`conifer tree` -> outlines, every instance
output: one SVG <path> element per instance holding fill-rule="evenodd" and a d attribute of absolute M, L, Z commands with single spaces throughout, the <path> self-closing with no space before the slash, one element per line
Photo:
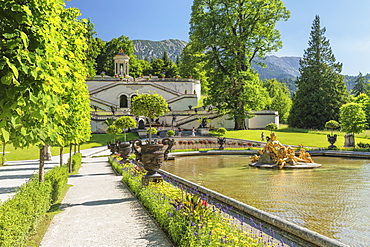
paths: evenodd
<path fill-rule="evenodd" d="M 339 108 L 348 101 L 348 94 L 343 77 L 340 73 L 342 68 L 342 64 L 337 62 L 332 52 L 329 41 L 324 36 L 326 29 L 320 27 L 320 17 L 316 16 L 313 23 L 307 50 L 305 50 L 303 58 L 300 62 L 300 72 L 301 74 L 296 83 L 297 87 L 297 91 L 293 100 L 293 106 L 287 123 L 292 127 L 314 129 L 322 129 L 327 121 L 332 120 L 339 120 Z"/>
<path fill-rule="evenodd" d="M 369 89 L 365 76 L 360 72 L 356 79 L 354 83 L 355 84 L 353 90 L 352 88 L 351 94 L 355 96 L 356 97 L 360 95 L 361 94 L 369 94 Z"/>

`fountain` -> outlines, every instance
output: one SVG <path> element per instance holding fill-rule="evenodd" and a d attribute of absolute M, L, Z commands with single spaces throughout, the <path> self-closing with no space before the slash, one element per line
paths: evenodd
<path fill-rule="evenodd" d="M 300 150 L 299 157 L 295 156 L 295 151 L 291 146 L 287 146 L 283 145 L 277 140 L 275 131 L 270 134 L 270 138 L 267 137 L 267 141 L 266 146 L 258 151 L 259 155 L 255 155 L 255 156 L 251 158 L 251 162 L 249 165 L 253 167 L 266 168 L 280 168 L 278 169 L 287 168 L 291 168 L 295 169 L 302 168 L 316 168 L 321 167 L 321 164 L 318 164 L 313 161 L 309 153 L 307 153 L 302 147 Z"/>

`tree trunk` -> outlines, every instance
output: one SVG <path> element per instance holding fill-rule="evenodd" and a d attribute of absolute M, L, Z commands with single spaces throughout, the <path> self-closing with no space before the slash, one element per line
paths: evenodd
<path fill-rule="evenodd" d="M 60 149 L 60 167 L 64 166 L 63 165 L 63 146 L 61 146 Z"/>
<path fill-rule="evenodd" d="M 73 171 L 72 166 L 72 145 L 74 144 L 70 143 L 69 158 L 69 162 L 68 166 L 69 168 L 69 172 L 72 173 L 72 169 Z"/>
<path fill-rule="evenodd" d="M 149 144 L 153 143 L 152 142 L 151 139 L 152 141 L 152 128 L 151 130 L 152 126 L 151 118 L 149 116 L 149 131 L 150 129 L 149 134 Z"/>
<path fill-rule="evenodd" d="M 246 128 L 246 126 L 245 119 L 243 118 L 234 117 L 235 124 L 234 126 L 234 130 L 245 130 Z"/>
<path fill-rule="evenodd" d="M 78 153 L 77 152 L 77 144 L 74 144 L 74 154 Z"/>
<path fill-rule="evenodd" d="M 2 152 L 2 158 L 1 165 L 3 166 L 5 163 L 5 155 L 6 145 L 4 142 Z"/>
<path fill-rule="evenodd" d="M 44 160 L 46 149 L 45 151 L 45 146 L 42 146 L 42 148 L 40 148 L 40 152 L 39 167 L 39 182 L 43 182 L 44 180 Z"/>

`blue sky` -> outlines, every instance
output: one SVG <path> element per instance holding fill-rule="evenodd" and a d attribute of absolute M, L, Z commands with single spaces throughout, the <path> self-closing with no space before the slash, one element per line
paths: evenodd
<path fill-rule="evenodd" d="M 313 20 L 316 14 L 321 17 L 321 26 L 326 28 L 325 36 L 330 40 L 331 47 L 338 62 L 343 63 L 343 74 L 356 75 L 360 72 L 365 74 L 370 72 L 370 0 L 341 1 L 335 0 L 284 0 L 285 5 L 291 12 L 291 18 L 286 22 L 280 22 L 277 26 L 281 33 L 284 48 L 274 55 L 281 56 L 302 56 L 307 46 Z M 80 9 L 83 18 L 90 18 L 95 25 L 95 29 L 101 39 L 108 41 L 123 34 L 133 40 L 140 39 L 158 41 L 168 39 L 177 39 L 188 41 L 188 37 L 192 0 L 74 0 L 67 2 L 67 7 L 76 7 Z"/>

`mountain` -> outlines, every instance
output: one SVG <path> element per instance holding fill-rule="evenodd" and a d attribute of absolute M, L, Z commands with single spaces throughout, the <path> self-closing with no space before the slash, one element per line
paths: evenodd
<path fill-rule="evenodd" d="M 170 39 L 168 40 L 159 41 L 141 40 L 133 40 L 134 48 L 134 53 L 138 59 L 151 59 L 162 58 L 165 50 L 166 51 L 170 59 L 175 62 L 178 56 L 180 56 L 182 51 L 187 43 L 184 41 L 176 39 Z"/>
<path fill-rule="evenodd" d="M 273 56 L 268 56 L 264 59 L 260 59 L 255 63 L 252 66 L 259 74 L 262 80 L 275 78 L 287 84 L 288 88 L 295 93 L 296 87 L 294 82 L 299 75 L 299 71 L 298 70 L 300 57 L 279 57 L 271 55 Z M 172 61 L 176 61 L 177 57 L 181 55 L 182 51 L 187 44 L 185 41 L 174 39 L 167 40 L 160 41 L 140 40 L 133 40 L 134 48 L 134 52 L 138 59 L 143 59 L 162 58 L 164 51 L 167 51 L 169 57 Z M 263 63 L 267 66 L 265 68 L 261 67 L 258 63 Z"/>
<path fill-rule="evenodd" d="M 262 59 L 257 59 L 256 63 L 251 66 L 259 73 L 261 80 L 277 78 L 278 80 L 290 78 L 295 80 L 300 74 L 298 68 L 299 70 L 299 63 L 300 57 L 279 57 L 272 55 Z M 266 65 L 264 68 L 257 64 L 259 63 L 263 63 Z"/>

